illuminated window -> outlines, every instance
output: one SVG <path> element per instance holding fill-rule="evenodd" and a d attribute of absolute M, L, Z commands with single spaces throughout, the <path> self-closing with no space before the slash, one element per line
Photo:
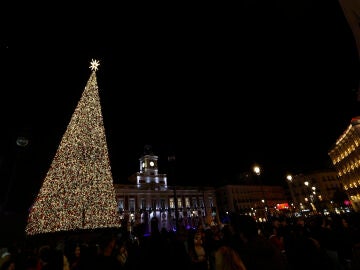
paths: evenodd
<path fill-rule="evenodd" d="M 210 196 L 209 198 L 209 204 L 212 209 L 213 206 L 213 200 Z"/>
<path fill-rule="evenodd" d="M 122 199 L 120 199 L 118 203 L 118 209 L 122 211 L 124 208 L 124 200 Z"/>
<path fill-rule="evenodd" d="M 141 199 L 141 207 L 142 209 L 146 209 L 146 199 Z"/>
<path fill-rule="evenodd" d="M 200 207 L 204 207 L 204 202 L 202 198 L 201 199 L 200 197 L 199 202 Z"/>
<path fill-rule="evenodd" d="M 197 208 L 197 202 L 196 198 L 192 198 L 192 206 L 193 208 Z"/>
<path fill-rule="evenodd" d="M 152 201 L 152 210 L 155 211 L 157 207 L 157 202 L 154 198 Z"/>
<path fill-rule="evenodd" d="M 174 199 L 175 198 L 170 198 L 169 200 L 169 204 L 170 208 L 175 208 Z"/>
<path fill-rule="evenodd" d="M 130 198 L 129 201 L 129 210 L 131 211 L 135 211 L 135 199 L 134 198 Z"/>
<path fill-rule="evenodd" d="M 189 197 L 185 197 L 185 206 L 186 208 L 190 208 L 190 201 Z"/>
<path fill-rule="evenodd" d="M 179 208 L 182 208 L 182 202 L 181 198 L 178 198 L 177 200 L 177 204 Z"/>

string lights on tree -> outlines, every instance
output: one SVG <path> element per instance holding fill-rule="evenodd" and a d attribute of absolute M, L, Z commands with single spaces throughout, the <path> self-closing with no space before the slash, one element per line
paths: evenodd
<path fill-rule="evenodd" d="M 120 228 L 120 223 L 108 151 L 96 75 L 100 62 L 92 59 L 90 66 L 92 72 L 80 99 L 72 116 L 38 194 L 30 210 L 25 230 L 27 235 L 31 235 L 54 232 L 106 228 Z"/>

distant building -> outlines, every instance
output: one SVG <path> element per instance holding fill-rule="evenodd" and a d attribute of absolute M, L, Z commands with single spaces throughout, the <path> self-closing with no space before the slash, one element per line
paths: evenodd
<path fill-rule="evenodd" d="M 318 170 L 310 173 L 293 175 L 287 177 L 290 192 L 292 200 L 290 203 L 296 211 L 309 212 L 317 211 L 318 212 L 334 212 L 338 206 L 334 200 L 338 191 L 341 190 L 341 183 L 335 170 L 327 169 L 325 170 Z"/>
<path fill-rule="evenodd" d="M 217 198 L 219 213 L 222 220 L 225 220 L 227 215 L 233 212 L 236 212 L 250 215 L 260 221 L 266 219 L 267 215 L 276 215 L 284 209 L 280 209 L 279 205 L 287 205 L 287 200 L 283 186 L 251 185 L 240 184 L 242 185 L 227 185 L 217 188 Z M 291 209 L 286 209 L 287 211 Z"/>

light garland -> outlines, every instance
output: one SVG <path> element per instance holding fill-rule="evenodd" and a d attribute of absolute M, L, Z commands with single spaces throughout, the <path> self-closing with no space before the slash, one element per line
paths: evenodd
<path fill-rule="evenodd" d="M 27 225 L 25 229 L 27 235 L 31 235 L 54 232 L 84 229 L 113 228 L 120 228 L 120 217 L 118 211 L 105 134 L 96 74 L 100 62 L 92 59 L 90 67 L 92 72 L 82 95 L 72 116 L 38 194 L 30 210 Z"/>

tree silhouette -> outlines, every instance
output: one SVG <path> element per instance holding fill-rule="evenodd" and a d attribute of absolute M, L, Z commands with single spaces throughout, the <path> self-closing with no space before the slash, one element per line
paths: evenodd
<path fill-rule="evenodd" d="M 98 60 L 92 60 L 90 67 L 92 72 L 80 99 L 65 132 L 38 194 L 30 210 L 25 230 L 27 235 L 64 231 L 69 231 L 82 229 L 115 228 L 120 227 L 120 220 L 117 209 L 117 205 L 109 158 L 96 75 L 99 64 Z"/>

